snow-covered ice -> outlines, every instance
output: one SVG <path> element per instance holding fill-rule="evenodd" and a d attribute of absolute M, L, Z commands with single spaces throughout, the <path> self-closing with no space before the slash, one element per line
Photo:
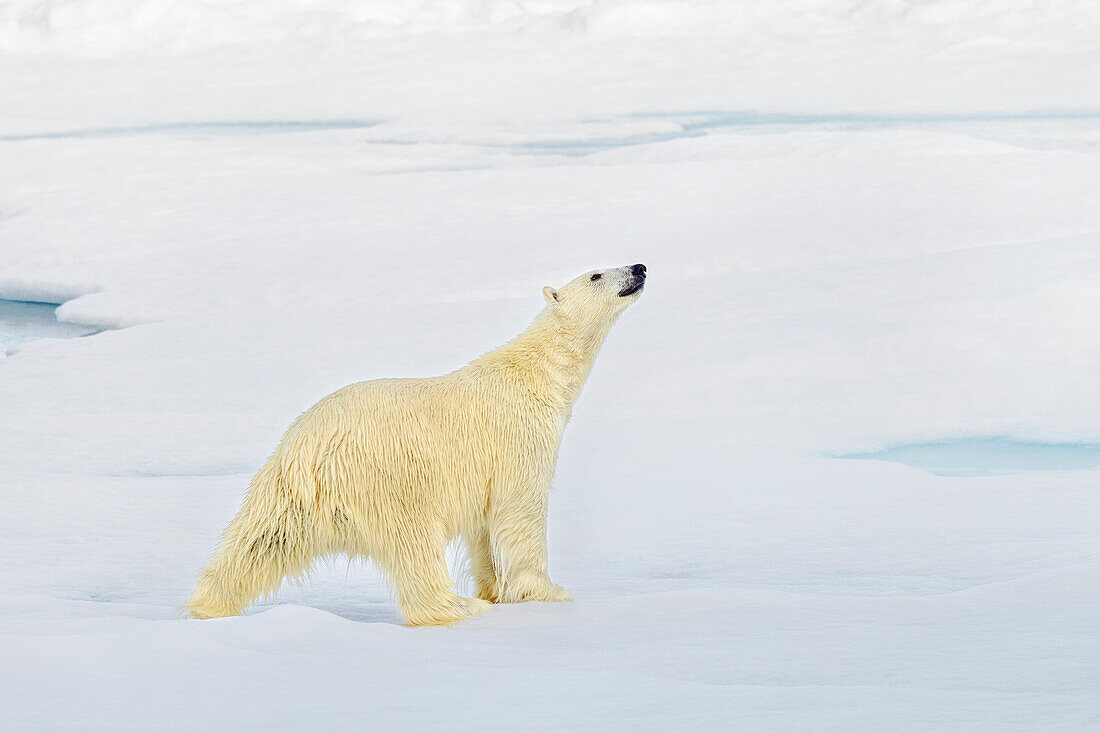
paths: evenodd
<path fill-rule="evenodd" d="M 1100 722 L 1100 473 L 1083 465 L 1019 464 L 1020 450 L 995 451 L 980 475 L 939 475 L 871 457 L 906 446 L 968 445 L 994 436 L 1004 444 L 1091 449 L 1100 443 L 1100 18 L 1092 3 L 991 1 L 417 0 L 296 2 L 127 0 L 14 0 L 0 5 L 0 299 L 58 303 L 56 321 L 89 338 L 23 340 L 0 364 L 0 691 L 5 728 L 16 730 L 483 729 L 586 730 L 1097 730 Z M 574 603 L 502 606 L 451 629 L 406 629 L 375 570 L 337 557 L 240 618 L 192 622 L 177 612 L 214 542 L 285 427 L 316 399 L 356 379 L 440 374 L 509 339 L 536 315 L 542 289 L 590 268 L 645 262 L 648 291 L 614 328 L 567 429 L 550 508 L 551 575 L 576 594 Z"/>

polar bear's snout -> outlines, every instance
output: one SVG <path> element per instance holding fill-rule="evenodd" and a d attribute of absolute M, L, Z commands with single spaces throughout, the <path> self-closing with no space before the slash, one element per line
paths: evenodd
<path fill-rule="evenodd" d="M 646 276 L 646 268 L 644 264 L 636 264 L 627 268 L 626 281 L 623 288 L 619 293 L 619 297 L 625 297 L 636 294 L 644 287 Z"/>

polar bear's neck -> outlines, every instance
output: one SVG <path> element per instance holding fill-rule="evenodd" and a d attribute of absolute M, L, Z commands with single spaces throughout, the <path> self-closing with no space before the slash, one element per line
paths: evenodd
<path fill-rule="evenodd" d="M 548 309 L 539 315 L 527 330 L 505 345 L 487 354 L 473 363 L 502 368 L 529 388 L 540 400 L 553 405 L 567 413 L 579 395 L 599 351 L 613 322 L 590 327 L 577 327 Z"/>

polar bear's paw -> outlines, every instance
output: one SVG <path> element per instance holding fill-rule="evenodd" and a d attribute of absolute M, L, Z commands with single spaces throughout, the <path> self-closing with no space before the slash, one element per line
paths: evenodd
<path fill-rule="evenodd" d="M 501 602 L 511 603 L 532 601 L 541 602 L 562 602 L 571 601 L 573 597 L 570 591 L 563 587 L 546 581 L 526 587 L 514 585 L 510 585 L 502 595 Z"/>
<path fill-rule="evenodd" d="M 407 624 L 411 626 L 442 626 L 451 625 L 467 618 L 485 611 L 492 607 L 491 603 L 482 599 L 462 597 L 455 595 L 444 603 L 434 605 L 427 608 L 403 609 L 403 615 Z"/>
<path fill-rule="evenodd" d="M 476 598 L 462 597 L 458 597 L 456 605 L 458 610 L 461 614 L 460 618 L 466 618 L 483 612 L 492 608 L 492 603 L 488 601 Z"/>
<path fill-rule="evenodd" d="M 550 584 L 532 594 L 527 600 L 549 602 L 567 602 L 573 600 L 572 592 L 562 586 L 554 584 Z"/>

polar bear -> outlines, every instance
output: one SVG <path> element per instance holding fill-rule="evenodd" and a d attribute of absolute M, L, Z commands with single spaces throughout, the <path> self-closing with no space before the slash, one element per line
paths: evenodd
<path fill-rule="evenodd" d="M 491 603 L 571 600 L 571 593 L 549 580 L 546 539 L 547 500 L 563 432 L 595 357 L 613 323 L 643 292 L 647 268 L 640 264 L 582 274 L 560 289 L 543 288 L 546 306 L 524 334 L 445 376 L 421 379 L 382 379 L 351 384 L 321 400 L 293 422 L 272 456 L 253 478 L 241 509 L 229 525 L 184 609 L 196 619 L 240 614 L 258 597 L 275 593 L 284 578 L 304 575 L 315 557 L 334 553 L 373 559 L 392 583 L 404 621 L 411 625 L 447 625 L 487 609 Z M 457 596 L 445 562 L 445 546 L 460 537 L 469 548 L 477 598 Z"/>

